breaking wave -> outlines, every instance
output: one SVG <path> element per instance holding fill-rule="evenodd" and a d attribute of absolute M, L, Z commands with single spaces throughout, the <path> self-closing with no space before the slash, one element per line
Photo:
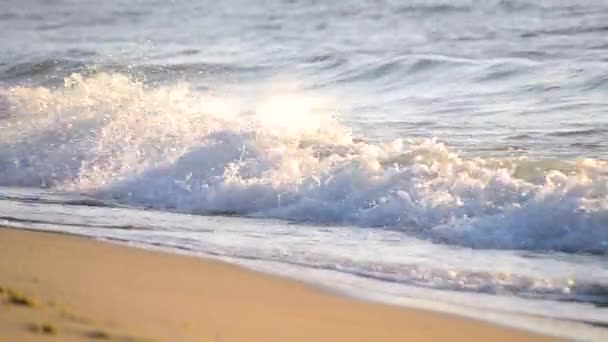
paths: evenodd
<path fill-rule="evenodd" d="M 325 100 L 282 85 L 273 85 L 251 106 L 228 96 L 217 96 L 192 90 L 185 84 L 152 87 L 122 74 L 102 73 L 85 76 L 76 73 L 65 79 L 64 86 L 55 88 L 18 86 L 0 90 L 0 186 L 48 187 L 63 191 L 78 192 L 131 205 L 200 214 L 229 214 L 277 218 L 324 224 L 340 224 L 397 229 L 434 241 L 478 248 L 552 250 L 574 253 L 608 254 L 608 162 L 594 159 L 566 160 L 536 160 L 520 158 L 486 158 L 462 155 L 434 140 L 397 139 L 392 141 L 376 142 L 352 134 L 333 113 L 327 113 Z"/>

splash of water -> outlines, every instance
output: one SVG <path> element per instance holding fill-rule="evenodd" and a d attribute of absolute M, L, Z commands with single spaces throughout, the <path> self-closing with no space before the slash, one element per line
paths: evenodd
<path fill-rule="evenodd" d="M 608 163 L 600 160 L 555 161 L 547 162 L 522 159 L 471 158 L 459 155 L 437 141 L 400 139 L 377 143 L 356 137 L 330 113 L 322 110 L 322 99 L 274 87 L 247 112 L 237 100 L 192 91 L 187 84 L 151 87 L 120 74 L 100 73 L 87 77 L 77 74 L 68 77 L 61 89 L 14 87 L 1 91 L 0 98 L 6 113 L 0 120 L 0 186 L 45 186 L 67 191 L 77 191 L 130 204 L 202 214 L 226 213 L 326 223 L 389 227 L 437 241 L 479 248 L 499 248 L 599 253 L 608 254 Z"/>

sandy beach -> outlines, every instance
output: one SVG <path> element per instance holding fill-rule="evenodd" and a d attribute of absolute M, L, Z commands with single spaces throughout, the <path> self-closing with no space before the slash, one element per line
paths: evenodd
<path fill-rule="evenodd" d="M 554 339 L 454 316 L 406 308 L 400 308 L 358 301 L 325 292 L 307 285 L 262 274 L 224 263 L 197 258 L 165 254 L 115 245 L 74 236 L 0 228 L 0 282 L 2 301 L 0 305 L 0 341 L 26 341 L 49 340 L 74 341 L 94 339 L 126 341 L 463 341 L 549 341 Z"/>

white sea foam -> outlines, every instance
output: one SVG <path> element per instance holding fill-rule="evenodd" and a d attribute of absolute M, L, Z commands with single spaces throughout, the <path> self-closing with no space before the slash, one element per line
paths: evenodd
<path fill-rule="evenodd" d="M 323 99 L 274 85 L 249 108 L 232 98 L 194 92 L 186 85 L 150 87 L 119 74 L 99 73 L 90 77 L 74 74 L 58 89 L 23 87 L 7 88 L 0 93 L 0 101 L 7 114 L 0 115 L 0 185 L 41 186 L 86 193 L 131 204 L 203 214 L 224 213 L 278 218 L 327 224 L 344 224 L 400 229 L 430 240 L 481 248 L 553 250 L 607 254 L 608 248 L 608 163 L 600 160 L 550 161 L 480 158 L 460 155 L 437 141 L 400 139 L 386 142 L 373 142 L 355 137 L 333 114 L 321 109 L 326 106 Z"/>

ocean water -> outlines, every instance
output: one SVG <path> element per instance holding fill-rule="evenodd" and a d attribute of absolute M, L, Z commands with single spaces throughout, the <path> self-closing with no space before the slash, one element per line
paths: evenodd
<path fill-rule="evenodd" d="M 0 223 L 11 226 L 73 233 L 133 246 L 215 258 L 307 282 L 360 298 L 444 311 L 579 340 L 608 340 L 608 2 L 604 0 L 490 0 L 344 1 L 284 0 L 171 1 L 5 0 L 0 7 Z"/>

